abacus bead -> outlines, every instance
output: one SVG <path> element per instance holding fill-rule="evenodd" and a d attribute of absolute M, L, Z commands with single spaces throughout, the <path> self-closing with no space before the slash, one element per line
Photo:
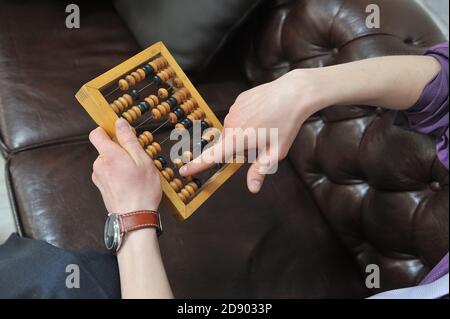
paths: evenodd
<path fill-rule="evenodd" d="M 134 120 L 133 119 L 130 114 L 129 114 L 126 112 L 122 114 L 122 117 L 126 119 L 128 122 L 129 123 L 130 123 Z"/>
<path fill-rule="evenodd" d="M 178 119 L 176 115 L 175 116 L 175 112 L 174 114 L 173 112 L 168 115 L 170 116 L 168 116 L 171 123 L 174 124 L 178 122 Z"/>
<path fill-rule="evenodd" d="M 138 105 L 138 106 L 142 113 L 143 113 L 149 110 L 150 108 L 146 102 L 140 102 Z"/>
<path fill-rule="evenodd" d="M 145 74 L 146 72 L 146 76 L 150 76 L 154 74 L 154 70 L 151 65 L 147 64 L 143 67 Z"/>
<path fill-rule="evenodd" d="M 153 142 L 152 145 L 157 151 L 158 153 L 161 152 L 161 147 L 159 143 L 155 142 Z"/>
<path fill-rule="evenodd" d="M 178 78 L 174 78 L 173 83 L 175 87 L 179 88 L 183 87 L 183 82 L 177 77 Z"/>
<path fill-rule="evenodd" d="M 110 106 L 117 115 L 120 111 L 117 106 L 113 103 L 111 103 Z"/>
<path fill-rule="evenodd" d="M 186 118 L 180 122 L 183 126 L 184 128 L 189 129 L 192 125 L 192 121 L 190 119 Z"/>
<path fill-rule="evenodd" d="M 139 83 L 141 81 L 141 77 L 140 76 L 137 72 L 133 72 L 132 71 L 131 76 L 135 79 L 136 83 Z"/>
<path fill-rule="evenodd" d="M 182 181 L 178 178 L 174 178 L 173 181 L 174 182 L 177 184 L 178 189 L 180 189 L 184 186 L 183 185 Z"/>
<path fill-rule="evenodd" d="M 199 189 L 202 185 L 202 184 L 200 180 L 196 178 L 194 179 L 193 180 L 193 181 L 197 186 Z"/>
<path fill-rule="evenodd" d="M 125 107 L 124 108 L 124 104 L 123 106 L 122 103 L 117 100 L 116 100 L 112 103 L 121 111 L 123 111 Z"/>
<path fill-rule="evenodd" d="M 180 189 L 175 181 L 176 180 L 172 180 L 170 183 L 170 185 L 177 193 L 179 190 Z"/>
<path fill-rule="evenodd" d="M 214 140 L 214 134 L 211 132 L 207 133 L 202 136 L 202 139 L 206 140 L 208 143 Z"/>
<path fill-rule="evenodd" d="M 168 80 L 168 75 L 166 71 L 164 70 L 160 72 L 159 71 L 158 75 L 162 82 L 164 82 Z"/>
<path fill-rule="evenodd" d="M 185 160 L 185 162 L 188 162 L 192 160 L 193 156 L 192 152 L 188 151 L 186 151 L 183 153 L 183 157 Z"/>
<path fill-rule="evenodd" d="M 155 107 L 158 103 L 159 105 L 159 100 L 157 96 L 155 95 L 150 95 L 149 97 L 153 100 Z"/>
<path fill-rule="evenodd" d="M 171 180 L 174 176 L 174 171 L 171 169 L 173 168 L 167 167 L 165 169 L 171 178 Z"/>
<path fill-rule="evenodd" d="M 164 107 L 164 108 L 166 112 L 166 113 L 170 112 L 171 107 L 170 106 L 168 103 L 164 102 L 160 104 L 162 105 L 160 106 Z"/>
<path fill-rule="evenodd" d="M 147 64 L 155 71 L 153 72 L 157 72 L 158 71 L 158 67 L 156 63 L 155 64 L 155 60 L 152 61 Z"/>
<path fill-rule="evenodd" d="M 160 77 L 157 75 L 153 77 L 153 82 L 157 85 L 159 86 L 160 85 L 162 81 Z"/>
<path fill-rule="evenodd" d="M 181 193 L 187 198 L 191 197 L 190 196 L 190 193 L 184 188 L 182 189 L 181 189 L 180 193 Z"/>
<path fill-rule="evenodd" d="M 178 197 L 185 203 L 187 203 L 187 198 L 181 193 L 177 193 Z"/>
<path fill-rule="evenodd" d="M 165 167 L 167 166 L 167 162 L 162 156 L 158 156 L 156 159 L 161 162 L 162 166 Z"/>
<path fill-rule="evenodd" d="M 147 148 L 146 147 L 145 151 L 151 159 L 152 158 L 153 158 L 154 155 L 153 155 L 152 151 Z"/>
<path fill-rule="evenodd" d="M 197 183 L 196 184 L 194 180 L 193 182 L 190 182 L 186 185 L 188 185 L 194 189 L 194 191 L 197 191 L 199 187 Z"/>
<path fill-rule="evenodd" d="M 142 133 L 144 134 L 142 135 L 146 136 L 146 137 L 149 141 L 149 143 L 153 142 L 153 136 L 151 132 L 147 131 L 146 131 Z"/>
<path fill-rule="evenodd" d="M 120 79 L 118 83 L 119 88 L 124 91 L 129 89 L 129 83 L 124 79 Z"/>
<path fill-rule="evenodd" d="M 178 104 L 176 99 L 172 96 L 173 97 L 168 98 L 166 101 L 171 108 L 173 108 Z"/>
<path fill-rule="evenodd" d="M 167 172 L 168 171 L 162 170 L 161 173 L 166 180 L 169 181 L 171 180 L 171 178 Z"/>
<path fill-rule="evenodd" d="M 167 114 L 166 108 L 164 108 L 161 104 L 157 106 L 157 108 L 161 114 L 163 116 Z"/>
<path fill-rule="evenodd" d="M 156 149 L 151 145 L 149 146 L 148 146 L 146 150 L 148 150 L 152 155 L 153 156 L 157 155 L 158 154 Z"/>
<path fill-rule="evenodd" d="M 182 123 L 177 123 L 175 126 L 176 129 L 185 129 L 184 125 L 180 124 Z"/>
<path fill-rule="evenodd" d="M 146 78 L 146 74 L 144 70 L 141 68 L 139 69 L 137 69 L 136 71 L 140 76 L 142 81 L 143 80 Z"/>
<path fill-rule="evenodd" d="M 183 117 L 185 114 L 184 110 L 180 107 L 178 107 L 174 109 L 173 112 L 177 117 L 179 119 L 183 118 Z"/>
<path fill-rule="evenodd" d="M 132 104 L 128 104 L 128 102 L 125 98 L 121 97 L 119 97 L 118 100 L 124 107 L 128 107 L 130 105 Z"/>
<path fill-rule="evenodd" d="M 139 100 L 139 92 L 135 89 L 134 88 L 131 92 L 131 94 L 132 98 L 136 101 Z"/>
<path fill-rule="evenodd" d="M 161 114 L 159 110 L 155 108 L 153 108 L 151 112 L 154 119 L 158 120 L 159 119 L 160 119 L 162 115 Z"/>
<path fill-rule="evenodd" d="M 192 187 L 193 186 L 188 185 L 187 184 L 184 188 L 188 191 L 190 196 L 194 195 L 195 191 Z"/>
<path fill-rule="evenodd" d="M 159 88 L 158 91 L 158 97 L 161 99 L 167 99 L 169 95 L 169 93 L 167 89 L 165 88 Z"/>
<path fill-rule="evenodd" d="M 152 99 L 148 97 L 143 100 L 148 103 L 151 109 L 152 108 L 155 106 L 153 99 Z"/>
<path fill-rule="evenodd" d="M 173 163 L 178 169 L 183 166 L 183 162 L 182 159 L 178 158 L 176 158 L 173 162 Z"/>
<path fill-rule="evenodd" d="M 134 86 L 136 83 L 135 78 L 133 76 L 129 75 L 128 75 L 124 78 L 126 79 L 130 86 Z"/>
<path fill-rule="evenodd" d="M 133 102 L 133 97 L 132 99 L 131 95 L 127 94 L 124 94 L 122 97 L 127 101 L 127 105 L 131 105 Z"/>
<path fill-rule="evenodd" d="M 159 169 L 157 170 L 162 170 L 163 167 L 162 166 L 161 162 L 159 160 L 155 159 L 154 162 L 155 166 Z"/>
<path fill-rule="evenodd" d="M 142 115 L 142 113 L 139 107 L 138 106 L 134 106 L 130 109 L 136 114 L 136 118 Z"/>
<path fill-rule="evenodd" d="M 201 148 L 202 151 L 203 149 L 203 148 L 207 146 L 209 142 L 206 140 L 202 138 L 200 142 Z"/>
<path fill-rule="evenodd" d="M 201 130 L 202 132 L 207 129 L 209 128 L 209 126 L 207 122 L 203 120 L 201 120 Z"/>

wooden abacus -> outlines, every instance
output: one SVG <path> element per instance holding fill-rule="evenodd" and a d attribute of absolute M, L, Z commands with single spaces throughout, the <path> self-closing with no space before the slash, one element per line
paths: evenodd
<path fill-rule="evenodd" d="M 159 143 L 154 140 L 154 132 L 165 126 L 174 126 L 178 128 L 190 129 L 194 121 L 201 121 L 202 130 L 211 127 L 224 130 L 220 122 L 184 73 L 162 42 L 158 42 L 117 66 L 85 84 L 76 94 L 76 98 L 98 125 L 104 129 L 115 140 L 115 122 L 120 116 L 127 120 L 137 131 L 141 126 L 168 117 L 163 123 L 153 130 L 146 130 L 136 134 L 140 143 L 147 153 L 153 160 L 160 173 L 163 191 L 167 202 L 171 205 L 171 210 L 178 219 L 184 220 L 193 214 L 241 165 L 237 163 L 229 163 L 221 165 L 214 171 L 210 172 L 205 181 L 195 177 L 182 178 L 177 172 L 186 160 L 192 160 L 192 152 L 186 151 L 181 157 L 174 160 L 172 169 L 165 157 L 161 156 L 162 149 L 161 144 L 167 140 Z M 203 135 L 201 140 L 202 148 L 212 141 L 211 136 Z M 140 124 L 134 126 L 140 120 Z"/>

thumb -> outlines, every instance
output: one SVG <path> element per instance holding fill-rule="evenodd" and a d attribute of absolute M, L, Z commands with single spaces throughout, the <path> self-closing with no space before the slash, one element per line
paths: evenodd
<path fill-rule="evenodd" d="M 121 118 L 116 121 L 116 136 L 118 141 L 122 148 L 126 150 L 136 163 L 142 163 L 145 159 L 146 155 L 137 139 L 137 138 L 127 121 Z"/>
<path fill-rule="evenodd" d="M 270 152 L 270 148 L 265 148 L 258 156 L 257 160 L 251 165 L 248 171 L 247 176 L 247 184 L 249 191 L 255 194 L 259 192 L 263 184 L 266 175 L 271 173 L 277 167 L 273 167 L 278 163 L 278 152 Z"/>

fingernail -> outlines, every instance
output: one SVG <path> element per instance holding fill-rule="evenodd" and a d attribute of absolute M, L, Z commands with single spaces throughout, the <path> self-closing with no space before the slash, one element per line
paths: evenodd
<path fill-rule="evenodd" d="M 252 180 L 251 183 L 251 190 L 254 192 L 258 192 L 260 189 L 262 184 L 260 180 Z"/>
<path fill-rule="evenodd" d="M 121 118 L 118 120 L 117 121 L 116 126 L 117 130 L 121 131 L 122 132 L 128 132 L 130 128 L 129 124 L 123 119 Z"/>
<path fill-rule="evenodd" d="M 187 166 L 183 166 L 179 169 L 179 173 L 183 175 L 185 173 L 186 173 L 187 168 L 185 167 Z"/>

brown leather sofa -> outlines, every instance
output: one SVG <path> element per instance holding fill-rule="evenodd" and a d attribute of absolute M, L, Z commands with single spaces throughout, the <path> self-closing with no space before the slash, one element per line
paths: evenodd
<path fill-rule="evenodd" d="M 304 125 L 287 158 L 281 163 L 277 174 L 268 178 L 260 194 L 252 196 L 246 189 L 244 167 L 191 218 L 184 222 L 176 222 L 166 211 L 161 212 L 166 234 L 160 238 L 161 250 L 176 297 L 361 298 L 380 291 L 417 284 L 448 250 L 448 173 L 436 157 L 433 139 L 392 126 L 393 113 L 356 105 L 347 107 L 333 107 L 313 117 Z M 109 2 L 81 2 L 83 18 L 81 30 L 66 30 L 64 24 L 66 3 L 59 1 L 23 1 L 5 0 L 0 3 L 0 132 L 2 151 L 7 161 L 7 181 L 16 220 L 21 235 L 42 240 L 63 248 L 103 250 L 102 233 L 106 212 L 100 196 L 91 182 L 91 165 L 97 154 L 86 138 L 94 124 L 74 99 L 74 94 L 83 83 L 141 50 Z M 195 79 L 197 86 L 211 106 L 222 116 L 241 90 L 279 77 L 291 69 L 323 66 L 382 55 L 421 54 L 426 47 L 445 40 L 431 19 L 415 2 L 408 0 L 272 0 L 264 2 L 235 34 L 209 67 Z M 368 29 L 364 26 L 366 5 L 375 2 L 381 6 L 381 29 Z M 381 289 L 365 288 L 366 266 L 374 262 L 381 268 Z"/>

